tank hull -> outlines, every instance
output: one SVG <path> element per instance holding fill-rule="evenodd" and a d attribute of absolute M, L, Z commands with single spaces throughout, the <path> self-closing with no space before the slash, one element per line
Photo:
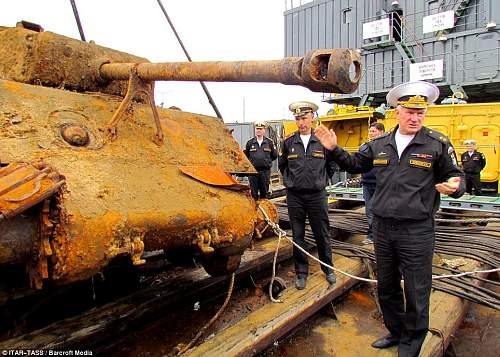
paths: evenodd
<path fill-rule="evenodd" d="M 34 237 L 32 241 L 48 239 L 52 251 L 43 258 L 48 260 L 50 279 L 60 282 L 69 282 L 90 277 L 119 255 L 130 255 L 135 264 L 141 264 L 140 254 L 145 250 L 190 248 L 210 257 L 211 254 L 221 256 L 240 255 L 250 242 L 258 218 L 257 206 L 247 189 L 232 190 L 214 183 L 208 184 L 184 174 L 180 168 L 212 166 L 220 169 L 222 173 L 253 173 L 254 169 L 228 131 L 218 119 L 206 116 L 158 108 L 165 141 L 160 147 L 153 142 L 155 127 L 150 108 L 134 102 L 118 127 L 119 135 L 116 140 L 109 140 L 104 127 L 122 99 L 104 94 L 84 94 L 0 80 L 0 117 L 2 148 L 1 163 L 42 161 L 54 167 L 65 179 L 66 185 L 53 205 L 49 218 L 53 225 L 48 237 Z M 80 128 L 88 134 L 88 145 L 76 146 L 69 143 L 61 133 L 67 126 Z M 27 258 L 27 247 L 21 257 Z"/>

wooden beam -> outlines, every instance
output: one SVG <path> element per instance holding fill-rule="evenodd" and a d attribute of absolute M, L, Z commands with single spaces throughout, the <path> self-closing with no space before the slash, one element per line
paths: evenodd
<path fill-rule="evenodd" d="M 351 288 L 357 281 L 342 275 L 337 274 L 337 284 L 330 289 L 321 270 L 308 277 L 306 290 L 298 290 L 293 287 L 285 290 L 282 296 L 284 303 L 268 304 L 252 313 L 245 318 L 199 346 L 187 352 L 186 355 L 193 356 L 252 356 L 266 348 L 278 339 L 303 322 L 325 305 Z M 366 276 L 364 265 L 359 260 L 341 257 L 334 262 L 337 268 L 358 276 Z"/>

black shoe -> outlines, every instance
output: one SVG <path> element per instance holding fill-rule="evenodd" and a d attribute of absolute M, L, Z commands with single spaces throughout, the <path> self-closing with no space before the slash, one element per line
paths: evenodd
<path fill-rule="evenodd" d="M 302 276 L 297 276 L 295 281 L 295 285 L 298 290 L 303 290 L 306 286 L 306 277 Z"/>
<path fill-rule="evenodd" d="M 334 273 L 328 273 L 330 274 L 326 274 L 326 279 L 330 286 L 334 285 L 336 282 L 336 275 L 335 277 Z"/>
<path fill-rule="evenodd" d="M 385 336 L 381 338 L 380 338 L 372 343 L 371 346 L 375 348 L 382 349 L 397 345 L 399 342 L 399 338 L 392 336 L 394 335 L 389 334 Z"/>

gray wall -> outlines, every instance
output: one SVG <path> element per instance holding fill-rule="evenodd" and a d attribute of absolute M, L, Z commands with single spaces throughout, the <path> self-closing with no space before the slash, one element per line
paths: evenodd
<path fill-rule="evenodd" d="M 500 0 L 470 0 L 450 33 L 446 33 L 447 41 L 438 41 L 437 33 L 423 34 L 422 20 L 424 16 L 451 9 L 459 3 L 467 3 L 460 0 L 400 0 L 407 28 L 403 31 L 404 41 L 408 44 L 416 62 L 444 59 L 444 77 L 433 82 L 440 87 L 443 96 L 451 95 L 453 90 L 450 85 L 461 85 L 469 96 L 469 101 L 497 101 L 500 94 Z M 341 100 L 355 104 L 364 94 L 369 94 L 381 100 L 390 88 L 409 79 L 409 62 L 396 47 L 391 38 L 362 39 L 362 24 L 388 16 L 381 9 L 389 11 L 392 0 L 317 0 L 284 12 L 285 40 L 285 56 L 301 56 L 308 50 L 320 48 L 340 48 L 345 47 L 362 49 L 364 72 L 358 91 L 350 95 L 337 97 Z M 487 31 L 485 25 L 492 20 L 498 24 L 494 31 Z"/>

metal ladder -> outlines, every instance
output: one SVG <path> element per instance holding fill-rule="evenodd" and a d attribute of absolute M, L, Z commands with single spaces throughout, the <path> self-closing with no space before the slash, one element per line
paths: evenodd
<path fill-rule="evenodd" d="M 469 4 L 470 4 L 471 0 L 442 0 L 439 6 L 440 11 L 448 11 L 452 10 L 455 14 L 455 24 L 461 18 L 464 13 L 467 9 Z M 440 37 L 449 33 L 453 30 L 451 29 L 444 29 L 446 30 L 441 30 L 436 33 L 436 37 Z"/>

